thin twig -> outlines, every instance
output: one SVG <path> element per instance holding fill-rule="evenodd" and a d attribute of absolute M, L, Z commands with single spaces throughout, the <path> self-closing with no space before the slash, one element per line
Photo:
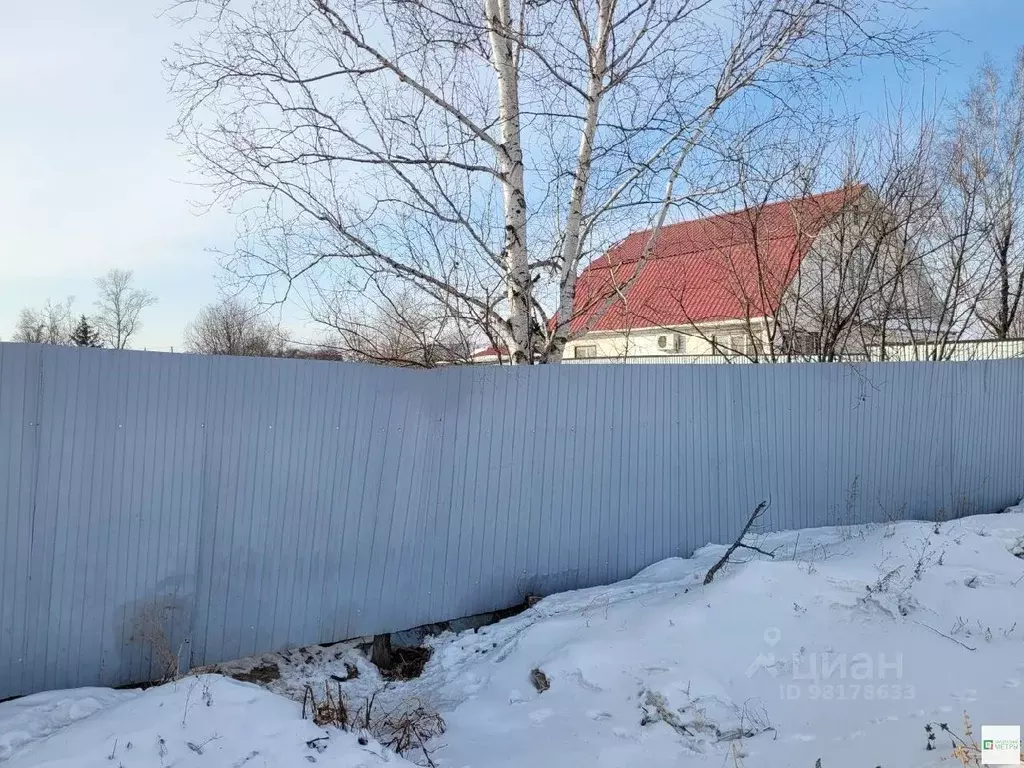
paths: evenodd
<path fill-rule="evenodd" d="M 913 619 L 913 623 L 914 623 L 929 629 L 939 635 L 954 642 L 968 650 L 975 651 L 977 647 L 973 647 L 966 644 L 949 635 L 944 633 L 937 629 L 929 625 Z"/>
<path fill-rule="evenodd" d="M 436 764 L 432 759 L 431 755 L 426 746 L 423 737 L 417 730 L 416 734 L 422 754 L 427 763 L 430 768 L 436 768 Z"/>
<path fill-rule="evenodd" d="M 312 709 L 315 713 L 315 698 L 311 687 L 308 683 L 305 687 L 302 703 L 302 719 L 306 720 L 306 705 L 307 699 L 312 699 Z"/>
<path fill-rule="evenodd" d="M 775 551 L 769 552 L 753 545 L 749 545 L 744 543 L 740 543 L 739 547 L 757 552 L 773 559 L 775 555 Z"/>

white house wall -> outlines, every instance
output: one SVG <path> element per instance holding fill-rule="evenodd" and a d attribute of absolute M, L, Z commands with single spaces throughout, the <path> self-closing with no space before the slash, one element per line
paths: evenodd
<path fill-rule="evenodd" d="M 567 344 L 564 358 L 577 358 L 577 348 L 596 347 L 595 356 L 601 358 L 662 356 L 669 357 L 714 355 L 711 339 L 716 337 L 721 345 L 730 349 L 730 337 L 741 336 L 746 340 L 751 336 L 746 321 L 723 322 L 671 327 L 651 327 L 623 331 L 590 333 L 573 340 Z M 679 352 L 665 350 L 658 346 L 658 337 L 677 332 L 682 336 Z M 759 339 L 765 339 L 764 319 L 756 319 L 751 322 Z"/>

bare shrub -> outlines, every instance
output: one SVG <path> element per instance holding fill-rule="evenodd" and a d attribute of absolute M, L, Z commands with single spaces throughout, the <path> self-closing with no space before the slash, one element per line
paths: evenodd
<path fill-rule="evenodd" d="M 936 564 L 943 565 L 945 550 L 940 551 L 936 548 L 932 546 L 932 541 L 931 534 L 920 543 L 920 547 L 916 549 L 911 549 L 908 545 L 907 552 L 914 561 L 913 576 L 914 580 L 920 581 L 926 570 Z M 935 523 L 936 527 L 941 523 Z"/>
<path fill-rule="evenodd" d="M 846 542 L 855 536 L 854 528 L 859 524 L 857 505 L 859 498 L 859 475 L 855 475 L 851 483 L 846 489 L 844 496 L 844 507 L 841 513 L 834 506 L 830 511 L 830 524 L 838 529 L 842 540 Z M 859 536 L 864 537 L 863 529 Z"/>
<path fill-rule="evenodd" d="M 179 674 L 180 647 L 176 652 L 171 643 L 166 625 L 176 607 L 171 605 L 149 604 L 137 612 L 133 621 L 130 642 L 140 645 L 149 651 L 151 660 L 156 669 L 158 681 L 163 682 L 175 679 Z"/>
<path fill-rule="evenodd" d="M 446 723 L 440 714 L 420 700 L 413 698 L 403 700 L 391 709 L 385 710 L 378 705 L 379 695 L 386 687 L 373 692 L 359 707 L 353 708 L 345 698 L 339 681 L 333 694 L 329 684 L 325 680 L 323 696 L 318 700 L 312 686 L 306 685 L 302 703 L 302 717 L 312 719 L 315 724 L 322 727 L 331 726 L 347 731 L 360 730 L 367 733 L 388 749 L 409 759 L 420 759 L 428 766 L 435 766 L 428 745 L 431 740 L 443 735 L 446 729 Z"/>
<path fill-rule="evenodd" d="M 901 565 L 890 570 L 878 578 L 874 584 L 866 586 L 867 592 L 876 594 L 889 591 L 893 583 L 903 570 L 903 566 Z"/>
<path fill-rule="evenodd" d="M 185 347 L 188 351 L 199 354 L 258 357 L 273 357 L 282 355 L 285 343 L 282 331 L 256 308 L 247 305 L 237 298 L 228 298 L 218 303 L 205 306 L 186 328 L 184 334 Z"/>
<path fill-rule="evenodd" d="M 418 751 L 428 766 L 435 766 L 426 745 L 433 739 L 440 737 L 446 731 L 446 724 L 441 715 L 418 700 L 413 699 L 402 703 L 394 710 L 371 718 L 369 732 L 384 746 L 403 756 L 414 755 Z"/>
<path fill-rule="evenodd" d="M 307 704 L 309 705 L 311 718 L 315 724 L 322 727 L 333 726 L 347 731 L 350 724 L 349 709 L 341 690 L 339 682 L 336 693 L 332 696 L 328 682 L 324 682 L 324 697 L 318 702 L 311 685 L 307 685 L 304 692 L 302 707 L 302 716 L 304 720 L 307 715 Z"/>

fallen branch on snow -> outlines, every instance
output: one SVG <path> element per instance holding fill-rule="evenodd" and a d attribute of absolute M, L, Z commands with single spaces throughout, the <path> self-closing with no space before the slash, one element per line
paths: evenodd
<path fill-rule="evenodd" d="M 970 651 L 975 651 L 977 647 L 970 646 L 963 642 L 958 640 L 950 635 L 946 634 L 935 628 L 929 625 L 919 621 L 913 620 L 914 623 L 924 627 L 941 636 L 954 642 Z"/>
<path fill-rule="evenodd" d="M 774 552 L 768 552 L 755 546 L 744 543 L 744 539 L 756 520 L 760 518 L 770 505 L 770 501 L 763 501 L 758 504 L 739 535 L 720 560 L 710 568 L 703 582 L 705 586 L 711 583 L 718 571 L 728 563 L 730 558 L 736 550 L 740 548 L 752 550 L 769 557 L 774 558 Z"/>

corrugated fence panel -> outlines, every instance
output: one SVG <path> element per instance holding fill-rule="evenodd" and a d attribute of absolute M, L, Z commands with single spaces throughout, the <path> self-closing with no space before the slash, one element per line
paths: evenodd
<path fill-rule="evenodd" d="M 31 678 L 35 667 L 27 663 L 31 643 L 36 638 L 29 628 L 28 617 L 39 595 L 34 589 L 32 552 L 39 428 L 37 428 L 40 378 L 40 347 L 0 344 L 0 557 L 0 698 L 14 693 L 39 689 Z"/>
<path fill-rule="evenodd" d="M 160 677 L 169 659 L 152 659 L 145 638 L 166 631 L 166 644 L 178 650 L 185 642 L 194 597 L 199 506 L 196 482 L 202 467 L 196 455 L 195 424 L 204 406 L 194 395 L 204 389 L 203 367 L 198 359 L 153 355 L 130 355 L 110 351 L 46 348 L 35 351 L 40 371 L 37 448 L 25 445 L 26 453 L 35 450 L 33 505 L 3 510 L 6 518 L 31 515 L 32 525 L 27 567 L 14 574 L 14 585 L 28 581 L 30 596 L 23 624 L 28 635 L 19 690 L 7 691 L 0 685 L 0 694 L 80 685 L 120 683 L 137 676 Z M 3 355 L 17 354 L 18 347 L 4 346 Z M 3 387 L 11 380 L 3 371 Z"/>
<path fill-rule="evenodd" d="M 785 528 L 955 516 L 1002 509 L 1024 494 L 1024 361 L 838 365 L 476 367 L 417 372 L 329 362 L 225 358 L 0 344 L 0 698 L 54 687 L 143 681 L 185 667 L 279 649 L 407 628 L 509 606 L 528 593 L 546 593 L 619 580 L 657 560 L 733 539 L 758 501 L 771 500 L 767 526 Z"/>

